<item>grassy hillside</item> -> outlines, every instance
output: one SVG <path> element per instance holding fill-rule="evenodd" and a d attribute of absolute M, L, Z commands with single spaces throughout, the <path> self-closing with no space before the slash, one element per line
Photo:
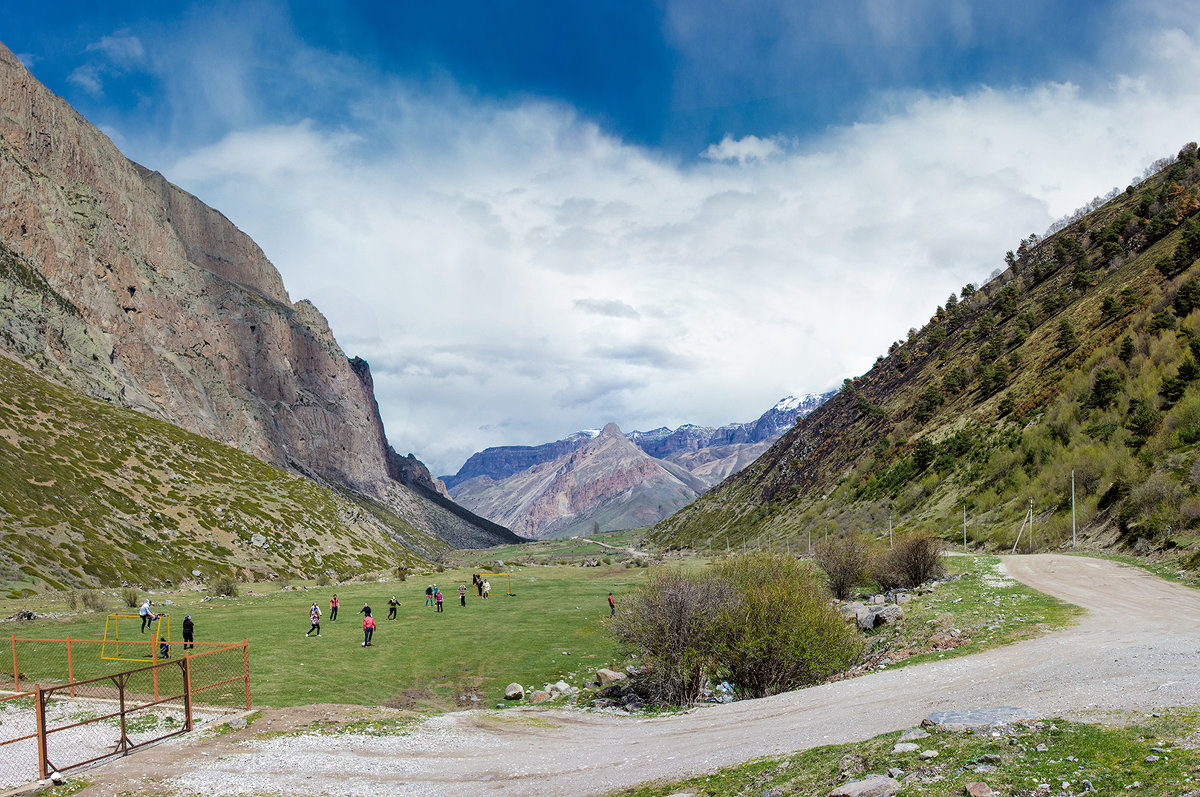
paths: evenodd
<path fill-rule="evenodd" d="M 0 564 L 0 587 L 15 595 L 34 588 L 119 584 L 126 580 L 148 585 L 190 579 L 195 569 L 206 579 L 225 574 L 241 578 L 308 576 L 325 572 L 345 577 L 439 554 L 447 547 L 376 506 L 321 487 L 307 479 L 284 472 L 242 452 L 140 414 L 98 401 L 43 379 L 13 361 L 0 356 Z"/>
<path fill-rule="evenodd" d="M 718 546 L 727 540 L 797 538 L 855 528 L 885 535 L 889 521 L 898 529 L 924 527 L 961 540 L 964 507 L 971 541 L 995 547 L 1012 546 L 1032 500 L 1036 548 L 1068 544 L 1071 536 L 1071 471 L 1075 472 L 1078 526 L 1089 545 L 1125 545 L 1140 551 L 1193 548 L 1200 540 L 1200 312 L 1200 226 L 1196 145 L 1190 144 L 1162 171 L 1043 241 L 1032 236 L 1005 257 L 1009 268 L 982 287 L 967 286 L 938 305 L 927 325 L 897 342 L 864 376 L 846 380 L 842 392 L 802 421 L 750 467 L 656 527 L 652 536 L 665 545 Z M 1200 555 L 1183 561 L 1195 568 Z"/>

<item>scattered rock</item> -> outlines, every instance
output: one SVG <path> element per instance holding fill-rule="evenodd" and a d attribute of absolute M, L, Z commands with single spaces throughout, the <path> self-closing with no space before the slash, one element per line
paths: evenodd
<path fill-rule="evenodd" d="M 1160 756 L 1156 755 L 1147 755 L 1144 760 L 1147 763 L 1154 763 L 1160 761 Z"/>
<path fill-rule="evenodd" d="M 517 683 L 510 683 L 505 690 L 505 700 L 519 700 L 524 698 L 524 689 L 522 685 Z"/>
<path fill-rule="evenodd" d="M 892 767 L 887 770 L 888 776 L 898 780 L 905 775 L 905 771 L 898 767 Z"/>
<path fill-rule="evenodd" d="M 938 757 L 938 751 L 930 749 L 928 749 L 921 752 L 919 757 L 925 760 L 929 760 Z"/>
<path fill-rule="evenodd" d="M 1000 764 L 1002 761 L 1002 756 L 999 754 L 990 753 L 992 754 L 984 754 L 980 756 L 979 760 L 989 764 Z"/>
<path fill-rule="evenodd" d="M 535 704 L 546 702 L 552 698 L 551 693 L 544 690 L 534 690 L 529 697 L 529 702 Z"/>
<path fill-rule="evenodd" d="M 628 676 L 624 672 L 619 672 L 609 669 L 601 669 L 596 672 L 597 679 L 601 686 L 606 686 L 616 681 L 626 680 Z"/>
<path fill-rule="evenodd" d="M 547 687 L 547 690 L 552 694 L 570 694 L 574 691 L 572 687 L 561 679 L 560 681 Z"/>
<path fill-rule="evenodd" d="M 863 779 L 842 784 L 829 793 L 829 797 L 890 797 L 900 790 L 901 784 L 892 778 L 879 775 L 870 775 Z"/>
<path fill-rule="evenodd" d="M 966 794 L 970 797 L 994 797 L 994 793 L 986 783 L 979 782 L 966 783 L 964 789 Z"/>
<path fill-rule="evenodd" d="M 227 725 L 232 730 L 240 730 L 248 726 L 244 717 L 237 717 L 228 721 Z"/>
<path fill-rule="evenodd" d="M 931 734 L 920 728 L 913 728 L 903 732 L 899 739 L 900 742 L 907 742 L 920 739 L 928 738 Z"/>
<path fill-rule="evenodd" d="M 894 745 L 892 752 L 895 754 L 900 754 L 914 752 L 919 750 L 919 745 L 911 742 L 902 742 Z"/>
<path fill-rule="evenodd" d="M 1048 746 L 1043 743 L 1039 743 L 1036 748 L 1036 752 L 1048 752 L 1049 749 Z"/>

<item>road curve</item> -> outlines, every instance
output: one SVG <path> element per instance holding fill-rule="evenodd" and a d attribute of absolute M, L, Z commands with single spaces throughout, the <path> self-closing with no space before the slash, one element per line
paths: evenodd
<path fill-rule="evenodd" d="M 1059 555 L 1003 557 L 1007 573 L 1037 589 L 1087 609 L 1077 626 L 981 654 L 873 674 L 763 699 L 699 708 L 685 715 L 647 719 L 596 713 L 523 709 L 500 712 L 474 711 L 446 715 L 410 737 L 374 739 L 367 748 L 349 749 L 337 736 L 273 741 L 269 749 L 253 748 L 204 759 L 197 744 L 172 750 L 172 771 L 189 773 L 170 783 L 182 792 L 212 795 L 247 793 L 222 784 L 304 794 L 459 795 L 467 782 L 475 795 L 594 795 L 661 778 L 673 779 L 729 766 L 763 755 L 784 753 L 819 745 L 853 741 L 913 726 L 930 712 L 1004 705 L 1018 706 L 1046 716 L 1086 717 L 1098 710 L 1200 705 L 1200 621 L 1200 592 L 1161 580 L 1137 568 L 1106 561 Z"/>

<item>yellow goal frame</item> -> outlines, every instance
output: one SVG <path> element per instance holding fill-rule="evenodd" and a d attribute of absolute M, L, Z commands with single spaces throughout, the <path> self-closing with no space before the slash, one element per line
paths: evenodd
<path fill-rule="evenodd" d="M 101 647 L 100 658 L 106 660 L 145 662 L 155 662 L 159 660 L 158 649 L 160 639 L 170 640 L 169 613 L 163 613 L 153 617 L 151 626 L 153 633 L 151 639 L 121 640 L 119 633 L 119 623 L 122 618 L 133 621 L 140 625 L 142 619 L 140 614 L 128 613 L 112 613 L 107 616 L 104 637 Z M 144 646 L 149 644 L 149 654 L 141 656 L 122 656 L 120 647 L 122 640 L 129 650 L 131 645 L 134 651 L 141 652 Z M 165 633 L 163 627 L 165 622 Z"/>

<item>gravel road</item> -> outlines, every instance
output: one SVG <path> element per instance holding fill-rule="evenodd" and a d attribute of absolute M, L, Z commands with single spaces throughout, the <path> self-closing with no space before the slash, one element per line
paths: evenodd
<path fill-rule="evenodd" d="M 404 737 L 302 735 L 256 742 L 184 741 L 165 745 L 88 773 L 98 782 L 83 793 L 245 795 L 450 795 L 466 793 L 496 795 L 596 795 L 650 780 L 698 774 L 766 755 L 855 740 L 914 726 L 930 712 L 1013 705 L 1044 715 L 1087 719 L 1111 709 L 1143 710 L 1200 703 L 1200 593 L 1124 565 L 1079 557 L 1035 555 L 1003 558 L 1006 571 L 1024 583 L 1089 610 L 1075 627 L 973 656 L 882 672 L 768 698 L 699 708 L 683 715 L 648 719 L 588 712 L 535 709 L 464 712 L 435 717 Z M 166 773 L 184 773 L 163 781 Z"/>

